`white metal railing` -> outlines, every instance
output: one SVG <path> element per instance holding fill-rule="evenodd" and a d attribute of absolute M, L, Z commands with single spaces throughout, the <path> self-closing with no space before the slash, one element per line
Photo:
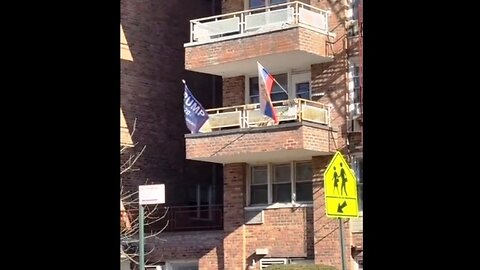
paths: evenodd
<path fill-rule="evenodd" d="M 218 130 L 233 128 L 245 128 L 267 126 L 273 124 L 273 120 L 268 117 L 263 115 L 260 110 L 260 103 L 250 104 L 235 106 L 210 109 L 206 110 L 209 116 L 209 118 L 199 132 L 205 133 Z M 330 127 L 330 106 L 321 103 L 299 98 L 291 100 L 276 101 L 272 103 L 277 111 L 279 123 L 292 121 L 295 122 L 307 121 L 326 125 Z"/>
<path fill-rule="evenodd" d="M 281 29 L 290 26 L 297 26 L 301 25 L 323 33 L 328 34 L 328 20 L 330 12 L 296 1 L 292 2 L 275 5 L 236 12 L 192 20 L 190 22 L 190 43 L 214 41 L 218 39 L 235 38 L 235 37 L 249 35 Z"/>

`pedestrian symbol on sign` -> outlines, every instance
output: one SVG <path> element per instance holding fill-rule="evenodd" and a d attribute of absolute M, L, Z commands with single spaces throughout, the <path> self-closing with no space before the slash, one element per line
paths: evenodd
<path fill-rule="evenodd" d="M 340 152 L 337 151 L 327 167 L 324 174 L 324 183 L 326 207 L 326 212 L 327 216 L 336 218 L 343 217 L 358 217 L 358 206 L 356 184 L 356 178 L 354 174 Z"/>

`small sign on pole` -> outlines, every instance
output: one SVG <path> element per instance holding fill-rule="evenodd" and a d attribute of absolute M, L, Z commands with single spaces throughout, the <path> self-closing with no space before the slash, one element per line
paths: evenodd
<path fill-rule="evenodd" d="M 139 204 L 141 205 L 154 204 L 161 204 L 165 203 L 165 185 L 163 184 L 159 184 L 155 185 L 143 185 L 139 186 Z"/>

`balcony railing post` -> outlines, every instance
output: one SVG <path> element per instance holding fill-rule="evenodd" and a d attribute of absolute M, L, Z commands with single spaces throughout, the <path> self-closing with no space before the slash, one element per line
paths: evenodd
<path fill-rule="evenodd" d="M 328 127 L 331 127 L 331 116 L 330 118 L 331 112 L 331 106 L 328 106 L 327 109 L 327 119 Z"/>
<path fill-rule="evenodd" d="M 245 31 L 245 13 L 241 13 L 240 16 L 240 34 L 243 34 Z"/>
<path fill-rule="evenodd" d="M 325 30 L 328 34 L 329 30 L 329 17 L 330 17 L 329 15 L 331 14 L 331 10 L 326 10 L 328 11 L 324 13 L 325 19 Z"/>
<path fill-rule="evenodd" d="M 295 12 L 294 10 L 295 14 L 294 19 L 295 24 L 298 24 L 300 20 L 299 15 L 300 17 L 299 10 L 299 2 L 295 2 Z"/>
<path fill-rule="evenodd" d="M 193 27 L 193 22 L 191 19 L 190 24 L 190 42 L 193 42 L 194 40 L 193 34 L 194 36 Z"/>

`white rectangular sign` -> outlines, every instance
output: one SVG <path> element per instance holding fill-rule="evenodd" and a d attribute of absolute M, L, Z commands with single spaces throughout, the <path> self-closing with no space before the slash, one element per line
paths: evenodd
<path fill-rule="evenodd" d="M 143 185 L 139 186 L 139 204 L 141 205 L 152 204 L 161 204 L 165 203 L 165 185 L 163 184 L 159 184 L 155 185 Z"/>

